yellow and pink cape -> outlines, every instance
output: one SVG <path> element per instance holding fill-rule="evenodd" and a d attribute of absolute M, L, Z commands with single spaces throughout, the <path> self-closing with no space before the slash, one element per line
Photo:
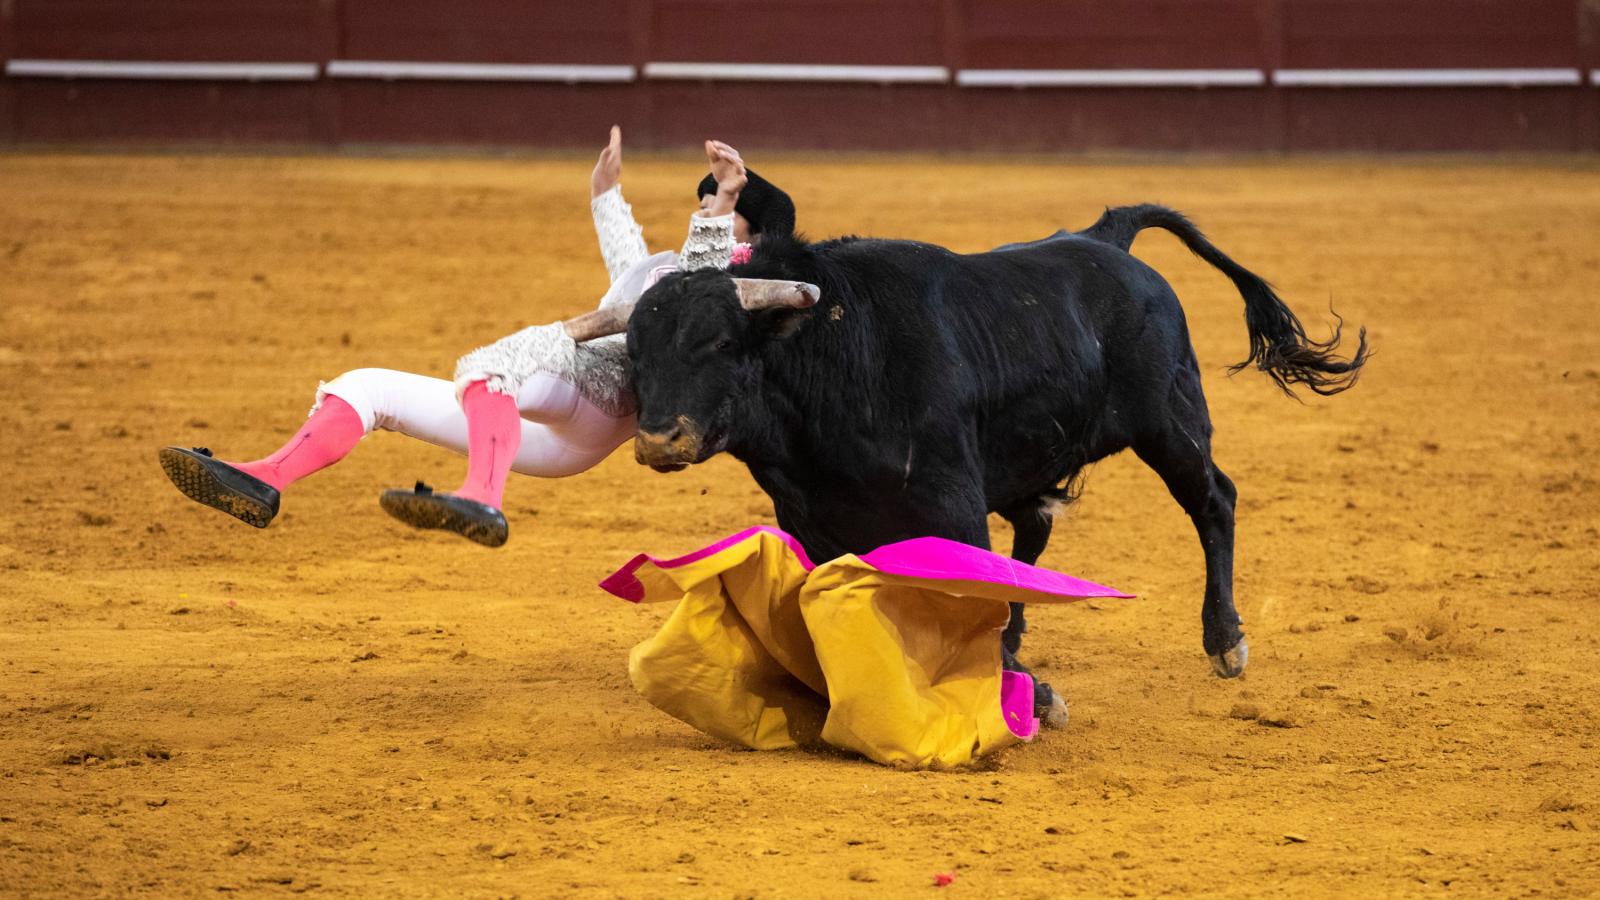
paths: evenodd
<path fill-rule="evenodd" d="M 952 541 L 922 537 L 814 566 L 791 535 L 759 525 L 680 558 L 660 560 L 641 554 L 600 584 L 605 590 L 632 602 L 678 602 L 659 632 L 633 648 L 628 672 L 635 687 L 654 706 L 704 732 L 756 749 L 783 749 L 825 742 L 890 766 L 953 767 L 1035 735 L 1039 723 L 1032 716 L 1033 683 L 1027 674 L 1002 671 L 999 635 L 1009 619 L 1007 602 L 1048 603 L 1131 595 Z"/>

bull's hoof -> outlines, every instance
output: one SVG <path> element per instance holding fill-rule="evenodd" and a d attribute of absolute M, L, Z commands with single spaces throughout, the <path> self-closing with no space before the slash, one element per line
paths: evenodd
<path fill-rule="evenodd" d="M 1043 727 L 1055 729 L 1065 729 L 1069 722 L 1069 711 L 1067 703 L 1059 693 L 1055 693 L 1052 698 L 1051 705 L 1038 716 Z"/>
<path fill-rule="evenodd" d="M 1214 654 L 1209 657 L 1217 675 L 1222 678 L 1234 678 L 1242 675 L 1247 665 L 1248 651 L 1248 643 L 1242 636 L 1236 645 L 1220 654 Z"/>

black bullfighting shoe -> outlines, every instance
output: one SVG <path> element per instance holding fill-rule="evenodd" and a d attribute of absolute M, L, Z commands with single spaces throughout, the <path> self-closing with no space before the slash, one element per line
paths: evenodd
<path fill-rule="evenodd" d="M 208 448 L 165 447 L 159 453 L 159 461 L 165 473 L 175 486 L 190 499 L 224 512 L 258 528 L 265 528 L 279 511 L 280 492 L 269 484 L 214 458 Z"/>
<path fill-rule="evenodd" d="M 395 518 L 418 529 L 432 529 L 450 531 L 487 547 L 498 547 L 507 542 L 508 526 L 503 513 L 495 507 L 448 493 L 437 493 L 423 482 L 418 482 L 412 491 L 396 489 L 386 490 L 379 499 L 381 507 Z"/>

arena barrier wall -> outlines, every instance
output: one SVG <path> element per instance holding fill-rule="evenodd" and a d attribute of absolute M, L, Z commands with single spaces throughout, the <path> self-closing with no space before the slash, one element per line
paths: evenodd
<path fill-rule="evenodd" d="M 0 145 L 97 144 L 338 146 L 388 144 L 590 147 L 617 121 L 634 147 L 683 147 L 711 134 L 750 147 L 959 151 L 1492 151 L 1591 152 L 1600 150 L 1600 0 L 767 0 L 589 0 L 583 3 L 516 0 L 0 0 Z"/>

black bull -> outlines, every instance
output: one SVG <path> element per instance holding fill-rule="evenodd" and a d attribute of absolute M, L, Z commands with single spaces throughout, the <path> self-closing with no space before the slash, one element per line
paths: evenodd
<path fill-rule="evenodd" d="M 1367 356 L 1364 328 L 1350 361 L 1334 357 L 1339 331 L 1326 342 L 1309 341 L 1299 321 L 1265 282 L 1218 251 L 1183 215 L 1149 205 L 1108 210 L 1092 228 L 968 256 L 916 242 L 850 238 L 807 244 L 791 240 L 760 246 L 751 261 L 729 272 L 707 271 L 666 278 L 642 297 L 630 321 L 627 338 L 640 405 L 636 457 L 659 469 L 677 468 L 727 450 L 743 462 L 774 503 L 778 522 L 819 561 L 917 536 L 940 536 L 988 549 L 987 513 L 995 511 L 1014 526 L 1013 558 L 1032 564 L 1048 544 L 1054 510 L 1069 499 L 1083 467 L 1129 447 L 1156 472 L 1198 530 L 1208 574 L 1201 614 L 1203 646 L 1219 676 L 1234 677 L 1246 667 L 1247 647 L 1232 595 L 1235 486 L 1211 459 L 1209 416 L 1183 311 L 1171 287 L 1157 272 L 1125 252 L 1141 228 L 1164 227 L 1232 280 L 1244 298 L 1250 353 L 1236 368 L 1254 365 L 1286 392 L 1297 385 L 1328 395 L 1352 386 Z M 810 308 L 744 309 L 734 276 L 808 282 L 820 288 L 820 302 Z M 1002 640 L 1006 664 L 1013 668 L 1025 622 L 1019 605 Z M 1047 709 L 1054 697 L 1043 684 L 1035 701 Z"/>

